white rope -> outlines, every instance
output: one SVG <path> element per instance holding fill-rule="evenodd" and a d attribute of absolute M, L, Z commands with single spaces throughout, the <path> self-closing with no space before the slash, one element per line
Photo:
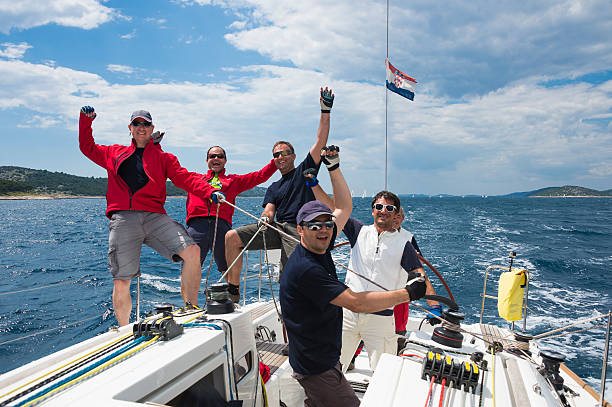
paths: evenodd
<path fill-rule="evenodd" d="M 244 253 L 255 238 L 265 225 L 262 224 L 257 230 L 249 241 L 245 246 L 238 256 L 237 256 L 225 272 L 226 273 L 223 273 L 218 281 L 219 282 L 221 282 L 227 275 L 231 269 L 237 261 Z"/>
<path fill-rule="evenodd" d="M 101 273 L 95 274 L 91 276 L 85 276 L 63 282 L 55 283 L 43 286 L 30 288 L 26 289 L 4 292 L 0 293 L 0 296 L 19 293 L 33 291 L 68 284 L 89 278 L 98 276 L 103 274 L 107 274 L 108 272 Z"/>
<path fill-rule="evenodd" d="M 542 338 L 557 332 L 559 332 L 584 323 L 599 319 L 608 318 L 611 314 L 609 311 L 608 313 L 598 316 L 578 321 L 578 322 L 571 324 L 568 325 L 564 327 L 556 329 L 537 335 L 534 336 L 534 339 L 539 340 Z"/>
<path fill-rule="evenodd" d="M 74 325 L 91 320 L 98 318 L 103 317 L 105 313 L 103 313 L 103 314 L 99 316 L 95 316 L 77 321 L 71 323 L 65 324 L 55 328 L 51 328 L 46 330 L 41 331 L 18 338 L 6 341 L 0 343 L 0 346 L 14 342 L 34 336 L 41 334 L 46 333 L 65 328 L 69 326 Z"/>
<path fill-rule="evenodd" d="M 212 267 L 213 261 L 215 254 L 215 248 L 217 235 L 217 231 L 219 215 L 219 211 L 221 203 L 220 201 L 217 205 L 216 213 L 215 218 L 215 224 L 213 238 L 213 242 L 211 250 L 211 257 L 205 284 L 205 288 L 204 292 L 207 293 L 208 285 L 209 278 Z"/>
<path fill-rule="evenodd" d="M 300 243 L 300 240 L 278 228 L 263 220 L 262 220 L 222 198 L 221 201 L 226 203 L 236 209 L 253 218 L 264 225 L 269 227 L 276 231 L 297 242 Z M 333 260 L 334 264 L 338 265 L 342 267 L 363 279 L 380 288 L 385 291 L 390 291 L 390 290 L 368 278 L 356 272 L 337 261 Z M 253 237 L 247 244 L 243 250 L 244 252 L 253 239 Z M 227 272 L 222 276 L 222 280 L 228 272 Z M 236 262 L 237 258 L 232 264 L 232 265 Z M 231 269 L 231 265 L 227 270 Z"/>

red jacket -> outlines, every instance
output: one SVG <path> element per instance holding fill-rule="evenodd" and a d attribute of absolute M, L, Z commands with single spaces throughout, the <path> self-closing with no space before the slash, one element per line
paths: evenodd
<path fill-rule="evenodd" d="M 170 179 L 175 186 L 208 199 L 214 189 L 196 173 L 190 172 L 181 166 L 177 158 L 172 154 L 163 151 L 159 145 L 154 144 L 152 140 L 146 145 L 143 155 L 143 164 L 144 170 L 149 179 L 148 183 L 133 194 L 128 186 L 118 174 L 118 170 L 123 161 L 135 152 L 136 147 L 133 142 L 130 146 L 116 145 L 99 145 L 94 142 L 91 125 L 92 119 L 81 113 L 79 123 L 79 144 L 81 152 L 94 162 L 107 170 L 108 178 L 106 215 L 118 210 L 138 210 L 166 214 L 164 207 L 166 196 L 166 180 Z"/>
<path fill-rule="evenodd" d="M 222 185 L 221 191 L 225 194 L 227 201 L 235 205 L 235 200 L 237 195 L 256 186 L 268 180 L 274 173 L 277 169 L 273 158 L 265 167 L 258 171 L 241 175 L 233 174 L 225 175 L 225 169 L 217 175 Z M 212 216 L 216 216 L 217 204 L 215 204 L 209 199 L 203 199 L 195 194 L 189 193 L 186 204 L 187 210 L 187 214 L 186 223 L 193 217 Z M 219 213 L 219 218 L 226 220 L 231 226 L 234 209 L 232 206 L 221 203 Z M 200 175 L 201 179 L 207 182 L 214 177 L 213 171 L 209 170 L 206 175 Z"/>

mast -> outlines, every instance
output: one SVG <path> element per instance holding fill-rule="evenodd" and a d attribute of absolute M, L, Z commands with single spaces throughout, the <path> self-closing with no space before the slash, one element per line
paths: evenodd
<path fill-rule="evenodd" d="M 387 184 L 388 176 L 387 172 L 388 152 L 388 95 L 388 90 L 385 85 L 385 177 L 384 182 L 385 190 L 387 190 Z M 388 61 L 389 53 L 389 0 L 387 0 L 386 3 L 386 58 Z M 385 79 L 386 77 L 386 70 L 385 72 Z"/>

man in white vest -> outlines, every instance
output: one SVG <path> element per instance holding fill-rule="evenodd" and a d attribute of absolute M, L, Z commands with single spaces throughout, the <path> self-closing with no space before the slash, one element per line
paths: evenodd
<path fill-rule="evenodd" d="M 375 282 L 376 284 L 371 283 L 351 272 L 347 272 L 345 283 L 353 292 L 396 290 L 406 285 L 409 270 L 423 274 L 426 278 L 427 294 L 436 294 L 426 275 L 416 252 L 411 243 L 411 234 L 397 231 L 396 223 L 397 215 L 401 206 L 399 198 L 393 192 L 381 191 L 372 198 L 372 213 L 374 225 L 365 226 L 358 220 L 351 218 L 344 227 L 344 232 L 351 244 L 351 251 L 349 268 Z M 343 315 L 342 349 L 340 359 L 345 373 L 360 341 L 363 340 L 368 353 L 371 369 L 374 370 L 382 353 L 397 354 L 397 335 L 395 331 L 395 322 L 392 308 L 372 313 L 357 313 L 344 308 Z M 430 305 L 438 304 L 431 301 Z"/>

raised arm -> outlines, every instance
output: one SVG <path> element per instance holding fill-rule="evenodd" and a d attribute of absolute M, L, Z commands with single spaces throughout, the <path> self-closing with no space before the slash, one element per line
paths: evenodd
<path fill-rule="evenodd" d="M 240 193 L 250 189 L 268 180 L 277 170 L 274 160 L 273 158 L 269 163 L 260 170 L 246 174 L 236 176 L 240 183 L 238 190 L 238 193 Z"/>
<path fill-rule="evenodd" d="M 317 166 L 320 162 L 320 151 L 327 143 L 330 127 L 330 114 L 335 95 L 332 92 L 332 90 L 325 87 L 325 89 L 321 88 L 320 102 L 321 110 L 320 120 L 315 142 L 310 150 L 310 154 Z"/>
<path fill-rule="evenodd" d="M 323 148 L 321 152 L 321 158 L 328 169 L 333 191 L 333 212 L 338 230 L 339 234 L 348 220 L 352 211 L 352 200 L 349 188 L 343 175 L 339 167 L 339 147 L 333 145 L 328 147 Z"/>
<path fill-rule="evenodd" d="M 306 185 L 310 187 L 315 197 L 315 199 L 326 204 L 333 212 L 335 209 L 335 205 L 331 197 L 322 189 L 316 176 L 316 169 L 311 168 L 304 171 L 304 174 Z"/>
<path fill-rule="evenodd" d="M 82 153 L 91 160 L 102 167 L 106 168 L 107 146 L 100 145 L 96 144 L 93 137 L 93 133 L 91 125 L 96 116 L 97 116 L 93 107 L 89 106 L 83 106 L 80 111 L 79 124 L 79 147 Z"/>

